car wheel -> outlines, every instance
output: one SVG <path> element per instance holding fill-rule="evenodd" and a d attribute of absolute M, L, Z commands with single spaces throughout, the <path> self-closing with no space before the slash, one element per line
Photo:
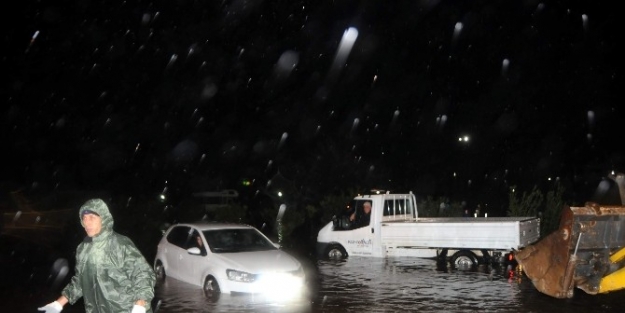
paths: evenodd
<path fill-rule="evenodd" d="M 155 268 L 156 278 L 159 281 L 164 281 L 166 277 L 166 275 L 164 267 L 162 263 L 163 262 L 157 261 Z"/>
<path fill-rule="evenodd" d="M 213 276 L 207 276 L 205 280 L 203 287 L 203 289 L 206 295 L 209 296 L 213 295 L 218 294 L 220 293 L 220 289 L 219 285 L 216 280 Z"/>
<path fill-rule="evenodd" d="M 345 249 L 340 245 L 336 244 L 338 245 L 333 245 L 328 248 L 325 255 L 330 259 L 335 260 L 342 260 L 347 258 L 347 253 Z"/>
<path fill-rule="evenodd" d="M 455 253 L 451 258 L 450 262 L 455 268 L 460 269 L 465 269 L 474 267 L 478 265 L 478 260 L 475 254 L 470 251 L 462 250 Z"/>

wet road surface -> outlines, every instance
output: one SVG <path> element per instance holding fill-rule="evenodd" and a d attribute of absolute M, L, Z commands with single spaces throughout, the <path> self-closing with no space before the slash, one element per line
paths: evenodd
<path fill-rule="evenodd" d="M 301 298 L 286 300 L 267 299 L 261 296 L 223 294 L 216 297 L 207 297 L 199 287 L 169 278 L 157 285 L 156 296 L 160 302 L 158 313 L 213 312 L 416 312 L 592 312 L 622 312 L 625 304 L 625 291 L 593 296 L 576 289 L 573 299 L 556 299 L 539 293 L 525 276 L 508 278 L 505 269 L 494 267 L 481 267 L 471 270 L 457 270 L 439 267 L 434 260 L 411 258 L 399 258 L 385 259 L 352 257 L 346 261 L 336 262 L 329 261 L 305 260 L 308 283 L 308 290 Z M 58 295 L 60 287 L 52 288 L 44 280 L 44 276 L 39 273 L 33 276 L 10 277 L 18 272 L 2 272 L 0 299 L 3 303 L 0 312 L 37 312 L 36 308 L 54 300 Z M 66 306 L 62 313 L 84 313 L 82 301 L 72 306 Z"/>
<path fill-rule="evenodd" d="M 243 295 L 222 295 L 217 299 L 206 298 L 201 289 L 169 278 L 157 287 L 157 296 L 162 300 L 158 313 L 189 312 L 406 312 L 602 312 L 621 312 L 625 300 L 622 293 L 591 296 L 577 289 L 573 299 L 555 299 L 539 293 L 525 276 L 509 278 L 505 269 L 494 267 L 482 267 L 471 270 L 456 270 L 438 267 L 433 260 L 411 258 L 379 259 L 353 257 L 343 262 L 317 261 L 310 262 L 307 270 L 309 291 L 302 299 L 284 302 L 267 300 L 257 296 Z"/>

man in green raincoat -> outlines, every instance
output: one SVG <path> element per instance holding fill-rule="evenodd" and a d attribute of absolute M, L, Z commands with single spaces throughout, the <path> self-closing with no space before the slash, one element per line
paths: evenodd
<path fill-rule="evenodd" d="M 38 309 L 47 313 L 59 313 L 67 303 L 73 304 L 83 296 L 86 313 L 141 313 L 152 312 L 150 305 L 154 295 L 155 275 L 152 269 L 143 256 L 130 239 L 113 231 L 113 218 L 105 202 L 100 199 L 90 199 L 80 208 L 79 215 L 82 224 L 88 236 L 77 248 L 75 274 L 68 285 L 63 289 L 60 297 L 55 301 Z"/>

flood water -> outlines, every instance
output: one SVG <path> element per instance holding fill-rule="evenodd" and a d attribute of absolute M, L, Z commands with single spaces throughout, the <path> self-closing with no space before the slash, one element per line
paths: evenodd
<path fill-rule="evenodd" d="M 593 296 L 576 289 L 573 299 L 556 299 L 539 293 L 525 276 L 519 275 L 509 278 L 505 268 L 485 266 L 469 270 L 457 270 L 438 265 L 434 260 L 414 258 L 393 258 L 389 259 L 352 257 L 345 261 L 328 261 L 303 259 L 308 279 L 308 291 L 299 299 L 283 300 L 267 299 L 261 296 L 223 294 L 216 297 L 207 297 L 199 287 L 169 278 L 156 285 L 156 300 L 160 300 L 157 313 L 214 312 L 517 312 L 622 312 L 625 304 L 625 291 Z M 4 267 L 0 287 L 0 312 L 37 312 L 36 308 L 56 299 L 62 286 L 51 287 L 40 267 L 21 274 L 14 270 L 24 266 L 13 262 L 13 269 Z M 63 313 L 84 313 L 83 302 L 65 306 Z"/>
<path fill-rule="evenodd" d="M 471 270 L 455 270 L 438 266 L 434 260 L 411 258 L 378 259 L 353 257 L 343 262 L 324 261 L 311 261 L 308 265 L 309 291 L 302 299 L 285 302 L 267 300 L 257 296 L 239 295 L 222 295 L 217 299 L 206 298 L 200 288 L 169 278 L 157 286 L 157 297 L 162 300 L 158 313 L 191 312 L 405 312 L 604 312 L 622 312 L 625 299 L 621 293 L 591 296 L 578 289 L 572 299 L 556 299 L 539 293 L 524 275 L 508 278 L 506 269 L 484 266 Z"/>

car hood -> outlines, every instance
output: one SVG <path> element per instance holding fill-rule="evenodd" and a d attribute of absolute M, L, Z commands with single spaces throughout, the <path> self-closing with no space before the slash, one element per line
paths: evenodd
<path fill-rule="evenodd" d="M 280 250 L 271 250 L 267 251 L 244 252 L 234 253 L 222 253 L 215 255 L 222 259 L 227 265 L 233 269 L 248 272 L 253 274 L 257 274 L 271 272 L 285 272 L 298 270 L 301 266 L 299 261 L 285 252 Z"/>

